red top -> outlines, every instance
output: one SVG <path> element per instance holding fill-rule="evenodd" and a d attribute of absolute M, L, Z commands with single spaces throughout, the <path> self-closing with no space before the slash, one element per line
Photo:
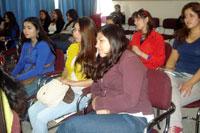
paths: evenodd
<path fill-rule="evenodd" d="M 131 46 L 135 45 L 143 52 L 151 56 L 151 58 L 149 59 L 145 59 L 141 57 L 140 58 L 145 66 L 150 69 L 155 69 L 163 65 L 165 60 L 165 49 L 164 40 L 162 36 L 160 34 L 153 30 L 147 38 L 141 43 L 140 42 L 141 36 L 142 38 L 142 33 L 140 32 L 139 31 L 134 34 L 133 33 L 132 41 L 130 43 Z"/>

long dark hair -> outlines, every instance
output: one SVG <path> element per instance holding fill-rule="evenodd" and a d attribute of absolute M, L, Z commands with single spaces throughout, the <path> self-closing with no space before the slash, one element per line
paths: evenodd
<path fill-rule="evenodd" d="M 84 72 L 85 74 L 86 72 L 87 78 L 90 78 L 91 69 L 90 68 L 95 60 L 95 56 L 96 50 L 95 46 L 96 42 L 96 32 L 97 34 L 96 26 L 92 19 L 91 19 L 88 17 L 81 17 L 83 18 L 79 18 L 77 22 L 79 24 L 80 28 L 81 40 L 81 44 L 80 51 L 77 58 L 76 63 L 81 64 L 83 73 Z"/>
<path fill-rule="evenodd" d="M 67 27 L 72 23 L 76 24 L 74 23 L 76 22 L 78 18 L 78 14 L 76 10 L 74 9 L 69 9 L 66 13 L 66 17 L 68 15 L 73 19 L 67 23 L 65 27 L 66 28 Z M 74 26 L 74 25 L 73 24 L 73 26 Z"/>
<path fill-rule="evenodd" d="M 99 32 L 101 32 L 109 41 L 111 48 L 111 50 L 107 57 L 101 58 L 98 56 L 95 64 L 93 65 L 94 67 L 93 73 L 91 75 L 92 79 L 95 81 L 102 78 L 105 73 L 114 65 L 118 62 L 121 56 L 126 49 L 128 44 L 128 40 L 127 40 L 123 29 L 116 25 L 110 24 L 111 25 L 107 25 L 103 26 Z"/>
<path fill-rule="evenodd" d="M 76 21 L 78 18 L 78 14 L 76 10 L 74 9 L 69 9 L 66 13 L 66 17 L 68 13 L 68 15 L 72 18 L 72 21 Z"/>
<path fill-rule="evenodd" d="M 150 34 L 154 27 L 154 23 L 151 15 L 147 10 L 141 9 L 133 13 L 132 17 L 135 18 L 139 18 L 139 17 L 143 19 L 147 18 L 148 16 L 147 30 L 146 38 L 149 34 Z"/>
<path fill-rule="evenodd" d="M 185 10 L 190 9 L 197 14 L 200 19 L 200 3 L 198 2 L 191 2 L 187 4 L 182 8 L 181 17 L 183 20 L 185 17 L 184 12 L 185 14 Z M 183 26 L 184 27 L 179 30 L 177 30 L 177 32 L 175 34 L 176 39 L 182 42 L 184 42 L 189 35 L 190 31 L 191 30 L 187 28 L 185 24 L 184 22 Z"/>
<path fill-rule="evenodd" d="M 59 9 L 55 9 L 53 10 L 57 15 L 57 20 L 52 20 L 52 22 L 58 23 L 58 20 L 60 23 L 60 21 L 64 22 L 63 16 L 61 10 Z"/>
<path fill-rule="evenodd" d="M 22 116 L 24 115 L 26 110 L 27 110 L 28 105 L 27 100 L 27 95 L 23 87 L 20 83 L 20 82 L 17 81 L 6 73 L 1 69 L 0 70 L 0 89 L 4 91 L 8 99 L 9 104 L 12 110 L 16 111 L 19 115 L 20 117 L 24 117 Z"/>
<path fill-rule="evenodd" d="M 4 15 L 4 20 L 6 16 L 8 17 L 9 21 L 9 23 L 6 22 L 5 25 L 7 29 L 13 28 L 14 26 L 18 25 L 16 19 L 16 18 L 13 12 L 9 11 L 7 12 L 5 12 Z"/>
<path fill-rule="evenodd" d="M 23 23 L 28 22 L 32 23 L 36 29 L 37 30 L 39 31 L 38 36 L 38 41 L 42 41 L 42 40 L 47 42 L 52 52 L 55 54 L 55 50 L 54 49 L 55 45 L 54 44 L 47 35 L 47 34 L 44 30 L 38 18 L 36 17 L 29 17 L 25 19 Z M 22 41 L 20 42 L 25 43 L 23 42 L 31 41 L 31 40 L 25 37 L 24 33 L 22 33 Z"/>
<path fill-rule="evenodd" d="M 44 13 L 45 15 L 46 16 L 44 20 L 42 20 L 40 18 L 41 23 L 43 21 L 43 28 L 48 27 L 50 23 L 51 21 L 51 19 L 48 12 L 47 11 L 42 9 L 41 11 L 40 9 L 40 13 Z M 48 31 L 48 28 L 43 30 Z"/>
<path fill-rule="evenodd" d="M 12 30 L 15 30 L 16 34 L 16 37 L 19 37 L 20 33 L 19 26 L 16 20 L 16 18 L 13 12 L 9 11 L 7 12 L 5 12 L 4 15 L 4 21 L 5 21 L 5 17 L 8 17 L 9 21 L 10 22 L 5 22 L 4 27 L 3 31 L 5 36 L 10 36 L 12 34 Z"/>

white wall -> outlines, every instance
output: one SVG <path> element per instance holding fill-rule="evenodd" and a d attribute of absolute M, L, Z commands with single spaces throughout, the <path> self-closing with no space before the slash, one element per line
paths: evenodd
<path fill-rule="evenodd" d="M 157 17 L 160 18 L 160 22 L 162 26 L 162 21 L 164 18 L 168 18 L 168 17 L 172 18 L 176 18 L 180 15 L 182 7 L 187 3 L 189 2 L 193 2 L 197 1 L 200 2 L 200 0 L 117 0 L 119 1 L 115 0 L 117 1 L 113 1 L 113 5 L 118 4 L 122 5 L 121 6 L 121 11 L 125 13 L 126 17 L 126 20 L 131 16 L 133 12 L 139 10 L 137 9 L 143 8 L 149 11 L 153 17 Z"/>

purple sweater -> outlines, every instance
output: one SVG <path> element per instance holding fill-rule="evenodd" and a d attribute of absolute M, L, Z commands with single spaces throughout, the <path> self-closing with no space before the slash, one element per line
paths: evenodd
<path fill-rule="evenodd" d="M 122 55 L 118 63 L 111 68 L 103 77 L 101 80 L 99 80 L 92 85 L 91 89 L 93 96 L 94 97 L 98 96 L 97 97 L 95 106 L 96 110 L 105 109 L 107 109 L 111 111 L 111 113 L 118 113 L 122 112 L 133 113 L 143 112 L 144 115 L 151 114 L 152 114 L 152 107 L 147 94 L 147 70 L 138 57 L 130 51 L 126 50 Z"/>

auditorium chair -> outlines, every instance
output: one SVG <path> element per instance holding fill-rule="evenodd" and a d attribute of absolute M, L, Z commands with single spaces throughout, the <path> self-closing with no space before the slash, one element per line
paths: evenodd
<path fill-rule="evenodd" d="M 171 92 L 172 94 L 171 82 L 167 74 L 160 70 L 148 70 L 147 74 L 148 82 L 148 93 L 151 103 L 153 107 L 160 110 L 164 110 L 165 112 L 156 116 L 155 117 L 149 124 L 148 122 L 147 131 L 151 133 L 155 133 L 159 132 L 153 128 L 162 121 L 165 120 L 165 127 L 163 133 L 167 133 L 169 129 L 170 120 L 170 116 L 175 110 L 175 106 L 171 101 Z M 83 93 L 77 102 L 77 111 L 81 111 L 79 109 L 79 104 L 82 98 L 87 95 L 90 91 L 90 88 L 86 88 L 86 90 L 83 90 Z M 86 114 L 88 111 L 89 109 L 91 112 L 91 106 L 87 106 L 90 108 L 85 108 L 83 114 Z M 90 105 L 89 103 L 88 105 Z"/>
<path fill-rule="evenodd" d="M 199 128 L 200 114 L 200 100 L 196 100 L 198 101 L 195 101 L 183 107 L 185 108 L 189 108 L 187 109 L 192 108 L 198 108 L 198 110 L 196 114 L 196 117 L 192 117 L 184 116 L 183 119 L 188 119 L 196 121 L 195 122 L 195 133 L 199 133 Z"/>
<path fill-rule="evenodd" d="M 175 18 L 165 18 L 163 21 L 162 28 L 163 26 L 164 30 L 163 34 L 162 34 L 165 40 L 170 40 L 174 38 L 174 33 L 168 34 L 167 35 L 166 30 L 170 30 L 169 29 L 174 31 L 176 28 L 177 19 Z"/>

